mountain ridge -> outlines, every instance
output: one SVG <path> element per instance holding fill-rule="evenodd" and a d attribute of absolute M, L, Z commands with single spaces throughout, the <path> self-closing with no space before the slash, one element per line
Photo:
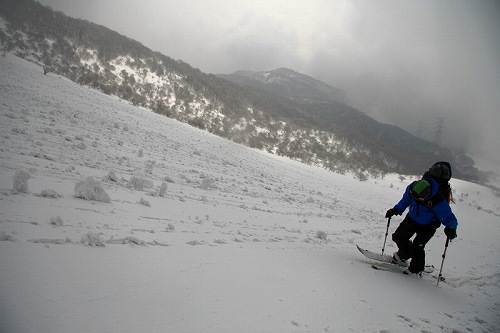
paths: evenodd
<path fill-rule="evenodd" d="M 307 75 L 295 71 L 291 69 L 282 67 L 268 71 L 237 71 L 231 74 L 218 74 L 218 76 L 238 84 L 246 86 L 250 86 L 271 92 L 283 97 L 292 99 L 301 98 L 317 100 L 324 100 L 335 101 L 345 103 L 346 101 L 344 93 L 341 89 L 333 87 L 325 83 Z"/>

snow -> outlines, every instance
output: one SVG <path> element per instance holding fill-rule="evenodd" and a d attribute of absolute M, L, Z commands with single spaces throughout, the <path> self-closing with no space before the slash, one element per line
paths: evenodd
<path fill-rule="evenodd" d="M 412 176 L 401 181 L 398 174 L 359 183 L 352 175 L 340 175 L 245 147 L 73 83 L 52 73 L 44 76 L 41 68 L 9 54 L 0 58 L 0 279 L 0 331 L 6 332 L 402 332 L 500 332 L 500 273 L 499 268 L 500 200 L 487 188 L 453 179 L 457 204 L 452 207 L 459 220 L 458 238 L 449 245 L 443 271 L 447 282 L 436 285 L 431 277 L 423 279 L 371 269 L 354 244 L 376 251 L 381 249 L 386 228 L 385 211 L 396 203 Z M 75 185 L 91 176 L 92 184 L 109 195 L 110 203 L 76 198 Z M 427 261 L 439 268 L 446 238 L 441 228 L 427 246 Z M 13 191 L 17 171 L 29 172 L 26 191 Z M 144 180 L 147 186 L 127 186 L 131 180 Z M 389 236 L 385 253 L 396 250 Z M 393 232 L 401 218 L 393 218 L 389 232 Z"/>
<path fill-rule="evenodd" d="M 84 49 L 80 47 L 78 49 L 77 47 L 78 53 L 86 55 L 81 57 L 81 64 L 84 65 L 89 66 L 89 67 L 94 65 L 94 64 L 98 65 L 99 63 L 98 54 L 97 50 L 96 50 L 88 48 Z"/>

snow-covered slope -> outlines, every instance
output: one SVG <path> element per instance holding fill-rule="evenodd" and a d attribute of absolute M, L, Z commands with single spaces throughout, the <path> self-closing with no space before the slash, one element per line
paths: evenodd
<path fill-rule="evenodd" d="M 500 332 L 499 272 L 500 201 L 487 188 L 454 180 L 456 203 L 453 208 L 459 220 L 458 239 L 449 246 L 443 273 L 447 281 L 436 286 L 432 276 L 421 279 L 371 269 L 353 244 L 380 251 L 386 228 L 385 211 L 396 203 L 411 177 L 401 182 L 397 174 L 364 182 L 247 148 L 75 84 L 54 74 L 44 76 L 41 68 L 8 54 L 0 59 L 0 303 L 0 332 L 411 332 Z M 110 197 L 110 203 L 77 198 L 74 185 L 91 176 Z M 445 238 L 441 228 L 428 245 L 427 261 L 439 267 Z M 29 175 L 27 192 L 23 192 L 22 170 Z M 393 253 L 394 245 L 389 238 L 386 252 Z M 394 218 L 389 231 L 394 231 L 399 220 Z"/>

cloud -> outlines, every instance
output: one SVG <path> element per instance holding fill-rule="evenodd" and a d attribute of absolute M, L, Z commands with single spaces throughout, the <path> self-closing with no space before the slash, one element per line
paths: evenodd
<path fill-rule="evenodd" d="M 295 64 L 299 61 L 296 51 L 299 47 L 297 34 L 292 30 L 287 28 L 284 24 L 268 16 L 255 13 L 247 13 L 225 30 L 224 37 L 220 43 L 220 47 L 218 56 L 228 69 L 230 68 L 246 70 L 258 70 L 273 69 L 277 67 L 284 67 Z"/>
<path fill-rule="evenodd" d="M 499 55 L 498 48 L 500 38 L 497 19 L 498 8 L 487 2 L 437 2 L 421 1 L 417 2 L 393 1 L 372 2 L 356 2 L 356 10 L 352 12 L 351 23 L 347 42 L 337 44 L 334 35 L 325 48 L 317 50 L 309 68 L 311 74 L 328 82 L 335 83 L 345 89 L 352 104 L 382 121 L 397 124 L 414 133 L 418 131 L 419 124 L 425 124 L 427 138 L 433 139 L 436 117 L 444 117 L 445 143 L 462 147 L 471 152 L 498 150 L 491 142 L 498 142 L 499 137 L 493 129 L 500 125 L 497 117 L 492 117 L 498 110 L 498 94 L 493 91 L 499 90 Z M 491 121 L 496 125 L 484 124 Z"/>

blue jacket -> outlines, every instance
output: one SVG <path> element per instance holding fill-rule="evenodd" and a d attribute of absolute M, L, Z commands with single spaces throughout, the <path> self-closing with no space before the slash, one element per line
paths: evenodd
<path fill-rule="evenodd" d="M 413 183 L 407 187 L 401 200 L 394 207 L 398 215 L 402 215 L 405 210 L 409 207 L 408 216 L 416 222 L 423 225 L 427 225 L 438 220 L 445 226 L 446 226 L 456 230 L 458 223 L 456 218 L 452 211 L 450 206 L 446 199 L 434 204 L 432 208 L 431 208 L 419 203 L 411 196 L 410 191 L 413 185 Z M 435 180 L 428 178 L 424 179 L 429 182 L 431 186 L 431 193 L 428 199 L 431 199 L 439 193 L 439 185 Z"/>

